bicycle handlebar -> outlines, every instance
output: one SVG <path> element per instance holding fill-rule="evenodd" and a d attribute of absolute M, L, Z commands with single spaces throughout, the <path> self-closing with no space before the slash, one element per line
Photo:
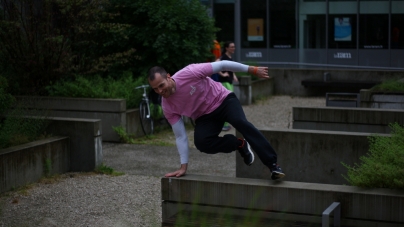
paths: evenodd
<path fill-rule="evenodd" d="M 142 86 L 135 87 L 135 89 L 144 88 L 146 88 L 150 86 L 148 85 L 140 85 Z"/>

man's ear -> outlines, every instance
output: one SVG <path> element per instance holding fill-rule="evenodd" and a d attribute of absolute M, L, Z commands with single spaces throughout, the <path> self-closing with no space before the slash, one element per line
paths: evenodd
<path fill-rule="evenodd" d="M 168 72 L 167 74 L 167 78 L 171 78 L 171 76 Z"/>

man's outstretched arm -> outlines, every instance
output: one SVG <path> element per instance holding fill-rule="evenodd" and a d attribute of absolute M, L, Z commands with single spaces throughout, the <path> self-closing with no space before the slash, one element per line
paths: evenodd
<path fill-rule="evenodd" d="M 213 62 L 209 63 L 212 65 L 213 73 L 217 73 L 221 71 L 243 72 L 247 72 L 256 76 L 259 78 L 269 78 L 268 73 L 268 67 L 264 67 L 250 66 L 240 63 L 237 62 L 224 60 L 224 61 Z"/>
<path fill-rule="evenodd" d="M 185 174 L 187 170 L 189 154 L 189 148 L 188 139 L 183 120 L 180 118 L 178 122 L 173 125 L 172 124 L 172 128 L 176 138 L 176 143 L 177 147 L 180 157 L 181 165 L 180 169 L 176 170 L 176 171 L 165 174 L 165 177 L 179 177 L 185 175 Z"/>

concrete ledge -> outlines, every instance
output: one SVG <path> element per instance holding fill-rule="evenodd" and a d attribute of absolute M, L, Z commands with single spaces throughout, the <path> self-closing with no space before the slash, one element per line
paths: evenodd
<path fill-rule="evenodd" d="M 236 95 L 239 99 L 241 104 L 244 105 L 249 105 L 256 100 L 261 98 L 270 96 L 274 94 L 274 80 L 272 76 L 268 79 L 261 79 L 254 81 L 252 81 L 250 76 L 241 76 L 238 84 L 234 84 L 234 91 Z"/>
<path fill-rule="evenodd" d="M 353 165 L 360 162 L 360 157 L 364 155 L 368 152 L 369 146 L 368 137 L 373 134 L 367 133 L 346 132 L 311 130 L 303 130 L 293 129 L 289 130 L 264 128 L 260 130 L 276 151 L 278 156 L 278 162 L 286 174 L 285 180 L 289 181 L 315 183 L 328 184 L 346 184 L 347 182 L 342 175 L 347 175 L 347 169 L 340 163 L 342 162 L 352 166 Z M 243 161 L 240 155 L 236 155 L 236 176 L 244 178 L 269 179 L 270 173 L 269 169 L 257 158 L 252 166 L 246 166 Z M 237 138 L 243 136 L 237 132 Z M 383 136 L 390 136 L 386 134 L 379 134 Z"/>
<path fill-rule="evenodd" d="M 338 131 L 363 132 L 370 133 L 390 133 L 391 131 L 389 124 L 396 122 L 403 126 L 404 122 L 404 110 L 381 109 L 367 108 L 344 108 L 322 107 L 293 107 L 293 129 L 323 130 Z"/>
<path fill-rule="evenodd" d="M 379 81 L 393 80 L 402 78 L 402 71 L 386 71 L 351 69 L 281 69 L 269 68 L 268 76 L 269 75 L 274 77 L 274 89 L 275 94 L 280 95 L 307 96 L 322 96 L 329 92 L 359 92 L 359 88 L 355 89 L 350 89 L 349 87 L 343 88 L 327 88 L 319 89 L 321 88 L 312 89 L 306 88 L 301 84 L 302 80 L 324 80 L 324 74 L 328 73 L 331 81 L 337 81 L 352 80 L 353 77 L 357 81 L 371 81 L 376 79 Z"/>
<path fill-rule="evenodd" d="M 25 113 L 35 116 L 37 113 L 36 109 L 46 110 L 48 116 L 51 117 L 70 118 L 93 119 L 100 119 L 103 130 L 103 141 L 120 142 L 120 136 L 114 131 L 112 127 L 121 126 L 126 129 L 126 115 L 127 117 L 126 108 L 126 99 L 101 99 L 79 98 L 49 97 L 32 97 L 18 96 L 18 101 L 24 104 L 25 107 L 34 109 L 33 111 Z"/>
<path fill-rule="evenodd" d="M 49 138 L 29 143 L 0 150 L 0 193 L 37 181 L 45 175 L 45 166 L 46 160 L 49 160 L 51 165 L 49 170 L 49 174 L 61 174 L 70 171 L 70 143 L 69 138 L 57 136 L 55 137 Z"/>
<path fill-rule="evenodd" d="M 365 89 L 364 89 L 360 91 L 361 107 L 366 108 L 370 108 L 391 109 L 404 109 L 404 93 L 402 92 L 375 92 Z"/>
<path fill-rule="evenodd" d="M 70 161 L 70 167 L 69 171 L 93 171 L 98 166 L 102 164 L 102 138 L 101 121 L 92 119 L 64 118 L 52 117 L 54 118 L 49 118 L 50 123 L 46 130 L 47 134 L 66 136 L 70 137 L 70 148 L 71 150 L 69 159 Z"/>
<path fill-rule="evenodd" d="M 58 97 L 36 96 L 32 97 L 22 96 L 16 96 L 17 101 L 24 102 L 24 105 L 28 108 L 44 109 L 57 110 L 74 110 L 79 111 L 102 112 L 124 112 L 126 109 L 126 99 L 108 99 L 86 98 L 76 98 Z"/>
<path fill-rule="evenodd" d="M 254 216 L 264 218 L 285 219 L 315 223 L 321 222 L 321 213 L 334 202 L 341 202 L 341 225 L 346 226 L 363 226 L 370 227 L 374 226 L 395 227 L 404 225 L 404 206 L 404 194 L 400 191 L 384 189 L 365 189 L 349 186 L 277 181 L 194 175 L 187 175 L 180 178 L 162 178 L 161 182 L 163 206 L 163 223 L 173 216 L 183 211 L 200 212 L 205 212 L 217 214 L 223 213 L 234 214 L 250 217 Z"/>

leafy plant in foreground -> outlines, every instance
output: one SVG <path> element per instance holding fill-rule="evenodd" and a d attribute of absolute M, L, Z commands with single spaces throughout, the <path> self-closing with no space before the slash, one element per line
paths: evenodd
<path fill-rule="evenodd" d="M 390 138 L 389 136 L 376 135 L 369 137 L 370 146 L 368 155 L 360 157 L 361 163 L 353 166 L 349 166 L 343 163 L 343 164 L 348 170 L 348 176 L 343 177 L 352 185 L 362 187 L 383 188 L 400 189 L 404 189 L 404 128 L 395 122 L 394 124 L 390 124 L 392 131 Z"/>

